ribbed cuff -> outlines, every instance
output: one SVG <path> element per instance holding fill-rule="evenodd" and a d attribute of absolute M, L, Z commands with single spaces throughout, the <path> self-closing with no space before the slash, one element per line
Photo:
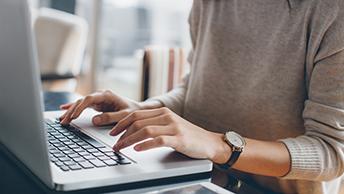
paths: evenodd
<path fill-rule="evenodd" d="M 319 147 L 315 143 L 311 138 L 305 136 L 301 136 L 296 138 L 291 138 L 279 140 L 281 142 L 285 144 L 290 154 L 291 160 L 291 166 L 290 170 L 286 175 L 280 178 L 287 179 L 316 179 L 319 175 L 321 171 L 321 156 L 319 151 Z"/>

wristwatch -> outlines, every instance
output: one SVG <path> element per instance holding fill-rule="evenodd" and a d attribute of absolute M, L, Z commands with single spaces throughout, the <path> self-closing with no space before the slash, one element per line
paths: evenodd
<path fill-rule="evenodd" d="M 219 165 L 221 168 L 228 169 L 237 161 L 244 148 L 246 144 L 246 142 L 244 138 L 237 133 L 233 131 L 227 131 L 224 136 L 224 140 L 232 149 L 232 153 L 230 157 L 226 163 L 224 164 Z"/>

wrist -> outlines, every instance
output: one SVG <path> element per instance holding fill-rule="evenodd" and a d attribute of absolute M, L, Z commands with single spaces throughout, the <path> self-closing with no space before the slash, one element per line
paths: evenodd
<path fill-rule="evenodd" d="M 148 99 L 148 100 L 141 102 L 138 103 L 138 106 L 140 110 L 150 109 L 154 109 L 163 107 L 163 105 L 160 101 L 152 99 Z"/>
<path fill-rule="evenodd" d="M 213 150 L 212 153 L 209 158 L 212 162 L 219 164 L 223 164 L 227 162 L 229 159 L 232 153 L 232 148 L 225 142 L 224 138 L 224 134 L 220 134 L 216 133 L 214 135 L 215 137 L 216 145 Z"/>

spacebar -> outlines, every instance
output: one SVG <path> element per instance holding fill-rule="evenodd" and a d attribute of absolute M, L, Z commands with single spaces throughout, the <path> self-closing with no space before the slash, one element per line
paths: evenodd
<path fill-rule="evenodd" d="M 97 148 L 102 148 L 106 146 L 102 144 L 96 140 L 89 136 L 85 134 L 80 131 L 78 131 L 76 132 L 79 137 L 87 142 L 93 146 Z"/>

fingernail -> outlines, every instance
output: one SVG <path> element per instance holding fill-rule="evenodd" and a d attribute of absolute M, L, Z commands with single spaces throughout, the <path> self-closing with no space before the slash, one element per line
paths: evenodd
<path fill-rule="evenodd" d="M 135 145 L 137 146 L 134 146 L 134 150 L 139 151 L 141 151 L 141 147 L 139 145 Z"/>
<path fill-rule="evenodd" d="M 114 129 L 112 130 L 111 130 L 109 134 L 112 136 L 116 135 L 115 134 L 115 129 Z"/>
<path fill-rule="evenodd" d="M 101 122 L 101 118 L 98 116 L 97 115 L 94 119 L 94 121 L 96 124 L 100 124 Z"/>
<path fill-rule="evenodd" d="M 70 122 L 68 119 L 64 118 L 61 122 L 60 120 L 60 124 L 64 126 L 69 125 L 69 121 Z"/>
<path fill-rule="evenodd" d="M 113 146 L 113 150 L 116 152 L 120 151 L 119 150 L 119 146 L 118 148 L 117 144 Z"/>

